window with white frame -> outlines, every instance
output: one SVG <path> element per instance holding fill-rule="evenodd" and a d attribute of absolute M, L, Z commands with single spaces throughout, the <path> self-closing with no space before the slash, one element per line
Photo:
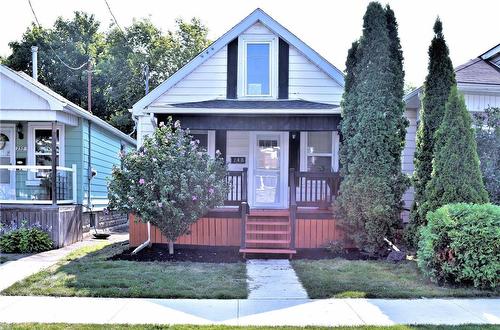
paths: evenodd
<path fill-rule="evenodd" d="M 190 134 L 193 138 L 193 140 L 198 141 L 198 146 L 203 149 L 207 152 L 209 156 L 214 157 L 215 157 L 215 131 L 211 130 L 192 130 L 191 129 Z"/>
<path fill-rule="evenodd" d="M 28 165 L 51 166 L 52 164 L 52 131 L 51 124 L 29 124 L 28 129 Z M 56 156 L 56 161 L 58 166 L 64 166 L 64 129 L 63 125 L 57 125 Z M 48 176 L 49 170 L 41 170 L 31 175 L 31 179 L 40 179 Z"/>
<path fill-rule="evenodd" d="M 338 171 L 338 133 L 333 131 L 319 131 L 315 132 L 302 132 L 301 136 L 302 148 L 301 167 L 303 171 L 314 172 Z"/>
<path fill-rule="evenodd" d="M 277 73 L 277 40 L 275 36 L 241 36 L 239 44 L 239 63 L 243 63 L 239 68 L 239 79 L 238 83 L 239 96 L 246 97 L 273 97 L 276 95 Z"/>

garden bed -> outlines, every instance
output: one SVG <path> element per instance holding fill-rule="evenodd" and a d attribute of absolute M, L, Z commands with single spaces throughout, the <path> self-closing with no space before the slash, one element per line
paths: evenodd
<path fill-rule="evenodd" d="M 292 264 L 301 282 L 307 291 L 310 298 L 410 298 L 453 297 L 495 297 L 500 296 L 500 291 L 491 291 L 462 287 L 439 286 L 424 278 L 418 270 L 415 261 L 407 261 L 395 264 L 391 262 L 379 260 L 347 260 L 339 258 L 328 260 L 294 260 Z"/>
<path fill-rule="evenodd" d="M 134 248 L 127 249 L 120 253 L 111 257 L 110 260 L 122 260 L 142 262 L 151 262 L 155 261 L 160 262 L 168 261 L 175 262 L 191 262 L 214 263 L 236 263 L 244 261 L 239 252 L 239 248 L 231 247 L 217 247 L 201 246 L 175 245 L 174 254 L 170 255 L 168 252 L 168 245 L 164 244 L 153 244 L 152 247 L 144 249 L 135 255 L 131 254 Z"/>
<path fill-rule="evenodd" d="M 7 295 L 83 296 L 92 297 L 133 297 L 166 298 L 221 299 L 247 298 L 246 272 L 245 263 L 235 263 L 171 262 L 141 262 L 121 260 L 110 260 L 111 257 L 129 249 L 128 243 L 120 243 L 114 244 L 104 243 L 96 246 L 85 247 L 75 251 L 55 265 L 16 283 L 1 293 Z"/>

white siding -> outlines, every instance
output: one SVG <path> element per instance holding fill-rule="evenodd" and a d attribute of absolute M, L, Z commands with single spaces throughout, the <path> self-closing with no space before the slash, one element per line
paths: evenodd
<path fill-rule="evenodd" d="M 341 100 L 343 89 L 338 83 L 310 61 L 294 47 L 290 45 L 289 56 L 289 99 L 301 99 L 318 102 L 334 104 L 339 105 Z"/>
<path fill-rule="evenodd" d="M 260 22 L 257 22 L 254 24 L 246 30 L 241 34 L 242 36 L 249 35 L 276 35 L 264 25 Z"/>
<path fill-rule="evenodd" d="M 139 116 L 138 118 L 137 131 L 137 148 L 138 148 L 143 145 L 143 140 L 146 135 L 151 135 L 154 131 L 154 127 L 151 121 L 151 120 L 150 116 Z"/>
<path fill-rule="evenodd" d="M 6 76 L 2 74 L 0 77 L 0 109 L 9 109 L 13 110 L 18 109 L 28 110 L 33 109 L 50 109 L 49 103 L 44 99 L 31 91 L 25 87 Z"/>
<path fill-rule="evenodd" d="M 212 56 L 192 72 L 157 99 L 150 105 L 155 106 L 169 103 L 192 102 L 222 98 L 226 98 L 227 64 L 227 45 Z"/>
<path fill-rule="evenodd" d="M 229 162 L 231 157 L 246 157 L 246 164 L 229 164 L 229 170 L 241 170 L 245 167 L 249 167 L 248 161 L 249 161 L 249 131 L 228 131 L 227 134 L 226 157 Z"/>
<path fill-rule="evenodd" d="M 465 102 L 468 110 L 472 112 L 481 112 L 485 109 L 489 107 L 500 107 L 500 95 L 486 94 L 478 94 L 464 93 Z"/>
<path fill-rule="evenodd" d="M 418 110 L 416 109 L 407 108 L 405 114 L 405 115 L 409 122 L 409 126 L 407 128 L 405 147 L 402 153 L 402 170 L 404 174 L 412 175 L 414 170 L 413 160 L 416 147 L 417 116 Z M 405 208 L 410 209 L 413 202 L 414 196 L 414 190 L 412 186 L 411 188 L 406 191 L 403 197 L 404 205 Z M 403 212 L 403 221 L 406 222 L 408 221 L 408 212 Z"/>

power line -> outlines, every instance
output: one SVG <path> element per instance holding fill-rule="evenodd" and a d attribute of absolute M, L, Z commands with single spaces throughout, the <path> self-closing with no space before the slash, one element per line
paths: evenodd
<path fill-rule="evenodd" d="M 90 58 L 81 65 L 77 67 L 75 67 L 71 66 L 64 61 L 57 53 L 49 42 L 47 44 L 57 58 L 63 65 L 69 69 L 74 70 L 79 70 L 83 68 L 90 60 Z M 31 0 L 28 0 L 28 2 L 36 22 L 39 28 L 42 29 L 42 27 L 39 21 L 32 5 Z"/>
<path fill-rule="evenodd" d="M 104 0 L 107 7 L 114 21 L 118 28 L 121 32 L 123 36 L 127 42 L 128 44 L 128 41 L 124 32 L 124 31 L 119 24 L 114 14 L 113 13 L 107 0 Z"/>

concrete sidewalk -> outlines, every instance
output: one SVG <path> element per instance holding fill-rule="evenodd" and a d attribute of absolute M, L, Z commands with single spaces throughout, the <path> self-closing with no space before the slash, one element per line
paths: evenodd
<path fill-rule="evenodd" d="M 13 261 L 9 261 L 0 265 L 0 291 L 1 291 L 9 287 L 16 282 L 55 264 L 61 259 L 65 257 L 74 251 L 82 247 L 89 246 L 102 243 L 102 240 L 96 240 L 89 236 L 88 236 L 81 241 L 65 247 L 36 254 L 26 256 Z M 110 236 L 109 241 L 114 242 L 118 242 L 128 240 L 128 232 L 112 232 L 112 236 Z"/>
<path fill-rule="evenodd" d="M 0 296 L 0 322 L 14 323 L 29 322 L 119 324 L 210 324 L 274 326 L 279 325 L 288 325 L 303 326 L 307 325 L 332 326 L 413 324 L 445 324 L 452 325 L 468 323 L 479 324 L 500 324 L 500 299 L 403 299 L 399 300 L 377 299 L 331 299 L 319 300 L 297 299 L 275 300 L 200 300 L 178 299 L 136 299 L 98 298 L 16 297 Z"/>

